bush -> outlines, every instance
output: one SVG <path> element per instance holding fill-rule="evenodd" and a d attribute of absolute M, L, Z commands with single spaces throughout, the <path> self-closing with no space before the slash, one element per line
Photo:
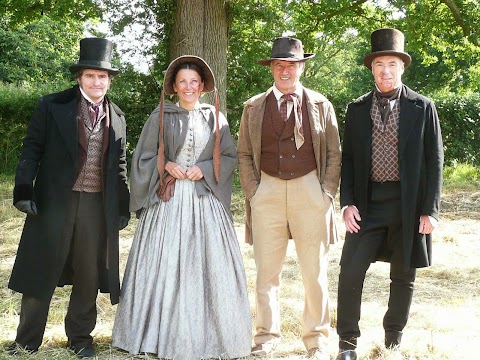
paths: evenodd
<path fill-rule="evenodd" d="M 30 89 L 0 84 L 0 174 L 12 174 L 15 170 L 22 145 L 22 141 L 32 114 L 41 96 L 64 90 L 74 85 L 66 82 L 53 85 Z M 129 69 L 124 69 L 120 76 L 113 78 L 112 87 L 108 94 L 109 98 L 119 106 L 125 114 L 127 123 L 127 154 L 130 159 L 144 124 L 149 115 L 159 102 L 159 91 L 154 81 L 148 76 L 141 74 L 135 73 Z"/>
<path fill-rule="evenodd" d="M 435 100 L 441 123 L 445 154 L 445 161 L 447 165 L 454 165 L 457 163 L 469 163 L 479 167 L 480 163 L 480 94 L 476 93 L 463 95 L 455 94 L 440 95 Z"/>
<path fill-rule="evenodd" d="M 470 164 L 462 164 L 456 164 L 452 166 L 446 166 L 444 169 L 444 184 L 448 186 L 464 188 L 472 187 L 477 188 L 480 184 L 480 167 L 475 167 Z"/>
<path fill-rule="evenodd" d="M 26 133 L 26 128 L 30 120 L 31 115 L 37 103 L 40 96 L 43 95 L 44 91 L 53 92 L 52 88 L 48 89 L 44 87 L 40 88 L 21 88 L 10 85 L 4 85 L 0 84 L 0 173 L 12 173 L 15 169 L 18 158 L 20 154 L 22 144 L 22 140 Z"/>
<path fill-rule="evenodd" d="M 480 94 L 452 95 L 443 95 L 431 96 L 436 104 L 441 123 L 444 143 L 446 165 L 454 166 L 458 163 L 465 163 L 480 166 Z M 0 84 L 0 173 L 12 173 L 15 168 L 28 122 L 35 106 L 40 96 L 67 88 L 72 84 L 63 84 L 45 86 L 35 89 L 25 89 Z M 150 113 L 158 105 L 160 92 L 159 87 L 152 77 L 137 73 L 130 68 L 122 69 L 121 75 L 115 78 L 108 96 L 126 113 L 127 127 L 127 152 L 130 159 L 144 124 Z M 346 104 L 352 100 L 345 95 L 338 95 L 330 94 L 329 98 L 335 106 L 341 137 L 345 116 Z M 232 123 L 232 131 L 235 135 L 237 129 L 235 119 L 228 119 Z"/>

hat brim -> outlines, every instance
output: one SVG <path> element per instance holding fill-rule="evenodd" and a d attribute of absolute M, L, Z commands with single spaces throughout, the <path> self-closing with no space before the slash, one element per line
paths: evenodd
<path fill-rule="evenodd" d="M 404 63 L 404 67 L 407 68 L 411 63 L 411 56 L 408 54 L 404 52 L 399 52 L 390 50 L 386 50 L 384 51 L 380 51 L 374 52 L 367 54 L 364 58 L 364 65 L 371 70 L 372 68 L 372 63 L 375 58 L 381 56 L 397 56 L 397 57 L 401 58 Z"/>
<path fill-rule="evenodd" d="M 99 70 L 103 70 L 108 72 L 113 75 L 117 75 L 119 72 L 119 70 L 114 68 L 108 68 L 99 66 L 91 65 L 84 65 L 74 64 L 69 67 L 70 73 L 74 74 L 80 70 L 88 69 Z"/>
<path fill-rule="evenodd" d="M 194 63 L 199 66 L 202 70 L 204 79 L 204 85 L 203 92 L 206 93 L 214 91 L 215 87 L 215 80 L 213 72 L 207 63 L 201 58 L 197 56 L 191 55 L 185 55 L 177 58 L 172 61 L 169 65 L 165 73 L 164 82 L 164 90 L 165 94 L 169 95 L 173 95 L 176 93 L 173 87 L 175 81 L 174 76 L 176 68 L 182 64 L 187 63 Z"/>
<path fill-rule="evenodd" d="M 265 66 L 270 66 L 271 62 L 274 60 L 279 60 L 293 62 L 304 62 L 314 57 L 316 55 L 314 54 L 306 53 L 303 58 L 296 58 L 292 57 L 284 58 L 274 58 L 258 60 L 258 64 Z"/>

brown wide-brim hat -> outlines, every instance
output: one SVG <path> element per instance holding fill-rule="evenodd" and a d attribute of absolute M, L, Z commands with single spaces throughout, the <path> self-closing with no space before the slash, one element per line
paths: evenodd
<path fill-rule="evenodd" d="M 164 92 L 169 95 L 174 95 L 175 93 L 173 86 L 174 85 L 177 67 L 185 63 L 193 63 L 200 67 L 203 73 L 198 75 L 203 76 L 204 86 L 203 92 L 205 93 L 212 92 L 215 88 L 215 80 L 213 72 L 207 63 L 201 58 L 197 56 L 191 55 L 183 55 L 173 60 L 169 65 L 165 72 L 164 83 Z"/>
<path fill-rule="evenodd" d="M 391 28 L 381 28 L 371 33 L 371 52 L 364 57 L 364 64 L 367 68 L 371 69 L 372 62 L 376 57 L 389 55 L 398 57 L 402 59 L 404 63 L 404 67 L 407 68 L 411 62 L 411 56 L 404 51 L 404 34 L 399 30 Z"/>
<path fill-rule="evenodd" d="M 80 52 L 79 61 L 68 68 L 73 75 L 80 70 L 84 69 L 105 70 L 114 75 L 118 74 L 119 70 L 112 67 L 111 61 L 113 46 L 112 42 L 104 38 L 85 38 L 80 41 Z"/>
<path fill-rule="evenodd" d="M 309 53 L 304 53 L 303 46 L 302 42 L 298 39 L 290 37 L 281 37 L 274 40 L 272 47 L 271 55 L 270 59 L 266 59 L 258 60 L 259 65 L 269 66 L 272 60 L 281 60 L 293 62 L 303 62 L 315 56 L 315 54 Z"/>

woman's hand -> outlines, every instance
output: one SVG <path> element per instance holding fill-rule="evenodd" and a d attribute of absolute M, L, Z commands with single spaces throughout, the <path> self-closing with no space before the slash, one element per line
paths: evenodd
<path fill-rule="evenodd" d="M 182 180 L 187 178 L 187 174 L 183 168 L 178 164 L 174 162 L 169 161 L 165 166 L 165 170 L 172 176 L 177 179 L 182 179 Z"/>
<path fill-rule="evenodd" d="M 195 165 L 189 169 L 186 173 L 187 178 L 194 181 L 199 180 L 203 178 L 203 174 L 200 168 L 196 165 Z"/>

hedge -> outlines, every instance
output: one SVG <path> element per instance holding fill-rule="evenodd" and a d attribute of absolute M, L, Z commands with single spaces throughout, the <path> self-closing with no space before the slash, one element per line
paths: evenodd
<path fill-rule="evenodd" d="M 433 96 L 430 97 L 435 101 L 441 122 L 444 144 L 446 165 L 454 165 L 458 163 L 467 163 L 476 166 L 480 166 L 480 95 L 475 93 L 463 95 L 454 94 Z M 21 89 L 0 84 L 0 174 L 10 174 L 14 172 L 21 149 L 22 139 L 34 108 L 40 96 L 49 92 L 58 91 L 69 86 L 68 84 L 56 89 L 44 87 L 37 89 Z M 119 83 L 117 89 L 114 83 L 110 92 L 110 97 L 126 114 L 127 123 L 128 153 L 130 157 L 137 141 L 144 123 L 150 113 L 158 103 L 158 91 L 153 84 L 148 84 L 145 79 L 133 79 L 126 83 Z M 331 102 L 335 105 L 340 128 L 343 128 L 344 114 L 347 102 L 345 98 L 338 99 L 330 97 Z M 231 119 L 231 124 L 237 124 L 239 119 Z M 231 129 L 235 135 L 238 130 L 235 125 Z"/>

